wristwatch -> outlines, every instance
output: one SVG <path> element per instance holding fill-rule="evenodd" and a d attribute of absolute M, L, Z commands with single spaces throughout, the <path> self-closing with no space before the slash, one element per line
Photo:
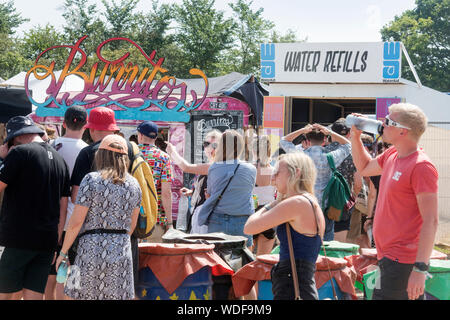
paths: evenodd
<path fill-rule="evenodd" d="M 429 270 L 429 265 L 423 262 L 415 262 L 414 265 L 414 267 L 423 272 L 425 272 Z"/>

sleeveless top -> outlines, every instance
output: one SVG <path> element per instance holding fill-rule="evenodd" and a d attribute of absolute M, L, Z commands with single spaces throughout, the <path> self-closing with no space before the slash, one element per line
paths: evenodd
<path fill-rule="evenodd" d="M 317 232 L 315 236 L 308 236 L 297 232 L 290 226 L 294 254 L 295 260 L 307 260 L 315 264 L 320 251 L 322 242 L 319 233 L 319 228 L 317 225 Z M 280 252 L 279 261 L 290 260 L 289 249 L 286 228 L 286 223 L 283 223 L 276 228 L 277 235 L 280 242 Z"/>

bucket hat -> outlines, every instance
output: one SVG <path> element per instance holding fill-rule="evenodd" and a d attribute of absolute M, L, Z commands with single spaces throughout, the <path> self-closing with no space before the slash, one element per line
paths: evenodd
<path fill-rule="evenodd" d="M 7 122 L 6 127 L 6 133 L 7 135 L 4 141 L 5 144 L 12 139 L 18 136 L 28 134 L 38 134 L 42 137 L 45 133 L 44 130 L 40 129 L 33 121 L 30 117 L 26 116 L 17 116 L 12 118 Z"/>
<path fill-rule="evenodd" d="M 96 130 L 107 131 L 114 131 L 121 129 L 117 126 L 113 110 L 106 107 L 96 107 L 90 111 L 87 123 L 85 127 Z"/>

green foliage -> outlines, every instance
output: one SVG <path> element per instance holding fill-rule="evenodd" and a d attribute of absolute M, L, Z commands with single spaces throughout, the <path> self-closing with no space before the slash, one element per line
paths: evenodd
<path fill-rule="evenodd" d="M 199 68 L 209 77 L 217 76 L 219 73 L 219 66 L 220 56 L 223 51 L 230 48 L 233 41 L 232 35 L 232 31 L 235 25 L 231 18 L 225 20 L 223 11 L 219 11 L 214 8 L 215 0 L 183 0 L 182 5 L 175 5 L 176 14 L 175 18 L 178 23 L 176 39 L 184 55 L 184 60 L 180 66 L 183 69 L 177 70 L 177 75 L 184 77 L 189 76 L 188 72 L 190 68 Z"/>
<path fill-rule="evenodd" d="M 235 38 L 235 44 L 227 53 L 225 59 L 225 63 L 222 68 L 222 73 L 228 73 L 232 71 L 237 71 L 244 74 L 254 73 L 258 72 L 260 61 L 260 44 L 268 41 L 268 32 L 274 28 L 274 23 L 262 17 L 263 8 L 254 11 L 250 8 L 254 0 L 237 0 L 236 3 L 230 3 L 229 5 L 233 11 L 234 16 L 236 23 L 233 34 Z"/>
<path fill-rule="evenodd" d="M 65 21 L 62 31 L 58 31 L 51 24 L 34 26 L 19 39 L 13 39 L 14 30 L 25 21 L 15 9 L 13 1 L 0 3 L 0 76 L 6 79 L 22 71 L 28 71 L 40 53 L 51 47 L 60 45 L 73 46 L 81 37 L 88 35 L 79 48 L 87 55 L 87 62 L 80 71 L 89 73 L 95 62 L 99 63 L 97 77 L 104 66 L 98 59 L 96 50 L 99 44 L 112 37 L 122 37 L 131 39 L 140 46 L 149 55 L 156 49 L 155 61 L 164 56 L 163 67 L 168 70 L 167 74 L 182 78 L 191 78 L 190 68 L 200 68 L 209 78 L 232 72 L 259 75 L 260 44 L 264 42 L 287 42 L 296 41 L 296 34 L 290 30 L 284 36 L 276 32 L 274 24 L 263 16 L 263 8 L 254 7 L 257 1 L 249 0 L 230 0 L 229 6 L 232 10 L 232 17 L 226 17 L 224 12 L 215 9 L 215 0 L 187 0 L 179 1 L 174 4 L 166 4 L 159 0 L 146 0 L 149 4 L 143 11 L 135 12 L 140 0 L 102 0 L 103 6 L 99 7 L 93 0 L 65 0 L 62 7 Z M 113 41 L 104 46 L 101 53 L 104 58 L 114 60 L 130 52 L 129 62 L 144 67 L 149 67 L 149 63 L 137 49 L 127 41 Z M 47 52 L 40 57 L 39 64 L 49 65 L 54 60 L 56 70 L 62 69 L 66 63 L 70 49 L 66 48 L 57 48 Z M 81 55 L 79 52 L 72 63 L 72 70 L 80 61 Z"/>
<path fill-rule="evenodd" d="M 449 72 L 450 63 L 449 59 L 450 53 L 450 36 L 448 31 L 450 30 L 450 0 L 416 0 L 416 8 L 412 10 L 408 10 L 403 13 L 381 29 L 381 33 L 383 41 L 393 40 L 403 42 L 408 53 L 423 85 L 445 92 L 450 92 L 450 76 Z M 415 80 L 405 59 L 402 63 L 402 77 L 409 79 L 413 81 Z"/>
<path fill-rule="evenodd" d="M 13 30 L 18 27 L 24 22 L 29 21 L 29 19 L 25 19 L 21 17 L 20 13 L 17 13 L 14 6 L 14 2 L 12 0 L 5 3 L 0 3 L 0 34 L 12 35 L 16 32 Z"/>

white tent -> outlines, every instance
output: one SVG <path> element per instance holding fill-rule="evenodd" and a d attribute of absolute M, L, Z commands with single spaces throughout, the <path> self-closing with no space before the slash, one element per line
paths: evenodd
<path fill-rule="evenodd" d="M 51 81 L 51 76 L 50 76 L 43 80 L 37 80 L 32 73 L 29 78 L 28 85 L 29 89 L 32 90 L 32 96 L 33 100 L 37 103 L 44 103 L 48 95 L 46 91 Z M 81 77 L 74 75 L 70 75 L 65 78 L 61 88 L 60 92 L 82 91 L 84 88 L 84 81 Z M 3 85 L 24 87 L 25 82 L 26 72 L 20 72 L 20 73 L 7 80 L 1 83 Z M 53 72 L 56 79 L 60 77 L 62 70 Z M 33 105 L 33 112 L 38 106 Z"/>

